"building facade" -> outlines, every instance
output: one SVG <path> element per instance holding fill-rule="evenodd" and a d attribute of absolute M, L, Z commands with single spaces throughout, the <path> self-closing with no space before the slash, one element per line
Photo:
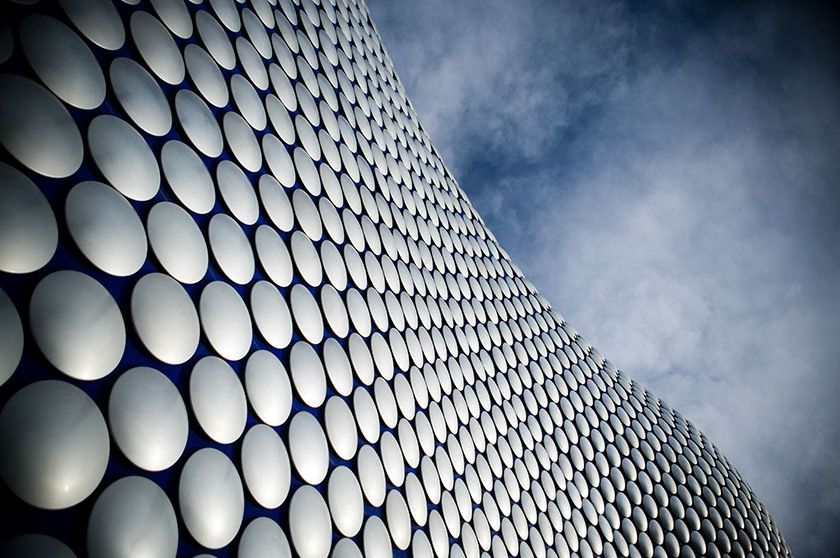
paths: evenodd
<path fill-rule="evenodd" d="M 349 0 L 63 0 L 5 5 L 0 35 L 0 489 L 4 518 L 0 528 L 2 556 L 107 557 L 237 556 L 480 558 L 790 556 L 771 517 L 726 458 L 689 421 L 611 365 L 549 306 L 500 247 L 438 155 L 418 120 L 362 1 Z"/>

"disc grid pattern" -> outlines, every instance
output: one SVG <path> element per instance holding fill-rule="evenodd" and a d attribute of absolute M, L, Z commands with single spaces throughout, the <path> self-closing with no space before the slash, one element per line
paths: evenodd
<path fill-rule="evenodd" d="M 708 439 L 682 416 L 604 359 L 542 297 L 501 248 L 431 144 L 394 70 L 364 3 L 356 0 L 62 0 L 9 5 L 0 29 L 0 460 L 3 556 L 173 557 L 177 556 L 493 558 L 791 556 L 777 528 L 748 485 Z"/>

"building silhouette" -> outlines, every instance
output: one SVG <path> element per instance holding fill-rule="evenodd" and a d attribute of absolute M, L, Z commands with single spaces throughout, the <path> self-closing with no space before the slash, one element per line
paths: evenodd
<path fill-rule="evenodd" d="M 474 558 L 790 556 L 781 534 L 745 481 L 705 436 L 669 406 L 612 366 L 551 308 L 498 244 L 440 158 L 419 122 L 363 3 L 350 0 L 62 1 L 8 5 L 0 29 L 0 455 L 3 556 L 120 557 L 239 556 Z"/>

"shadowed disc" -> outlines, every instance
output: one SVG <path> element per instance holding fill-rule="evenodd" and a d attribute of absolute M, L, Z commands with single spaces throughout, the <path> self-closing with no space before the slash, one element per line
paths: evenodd
<path fill-rule="evenodd" d="M 48 380 L 30 384 L 13 395 L 0 413 L 0 442 L 4 451 L 0 454 L 0 473 L 8 487 L 19 497 L 33 506 L 51 510 L 64 509 L 79 503 L 93 492 L 103 477 L 110 453 L 110 443 L 105 421 L 93 400 L 79 388 L 62 381 Z"/>

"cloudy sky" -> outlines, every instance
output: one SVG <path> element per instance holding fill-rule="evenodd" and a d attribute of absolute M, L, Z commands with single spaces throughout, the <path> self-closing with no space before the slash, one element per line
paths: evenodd
<path fill-rule="evenodd" d="M 797 557 L 836 556 L 840 543 L 840 228 L 840 20 L 837 13 L 817 4 L 793 7 L 767 2 L 662 2 L 495 0 L 368 0 L 374 20 L 423 123 L 453 173 L 512 258 L 565 318 L 610 360 L 697 424 L 729 457 L 769 509 Z"/>

